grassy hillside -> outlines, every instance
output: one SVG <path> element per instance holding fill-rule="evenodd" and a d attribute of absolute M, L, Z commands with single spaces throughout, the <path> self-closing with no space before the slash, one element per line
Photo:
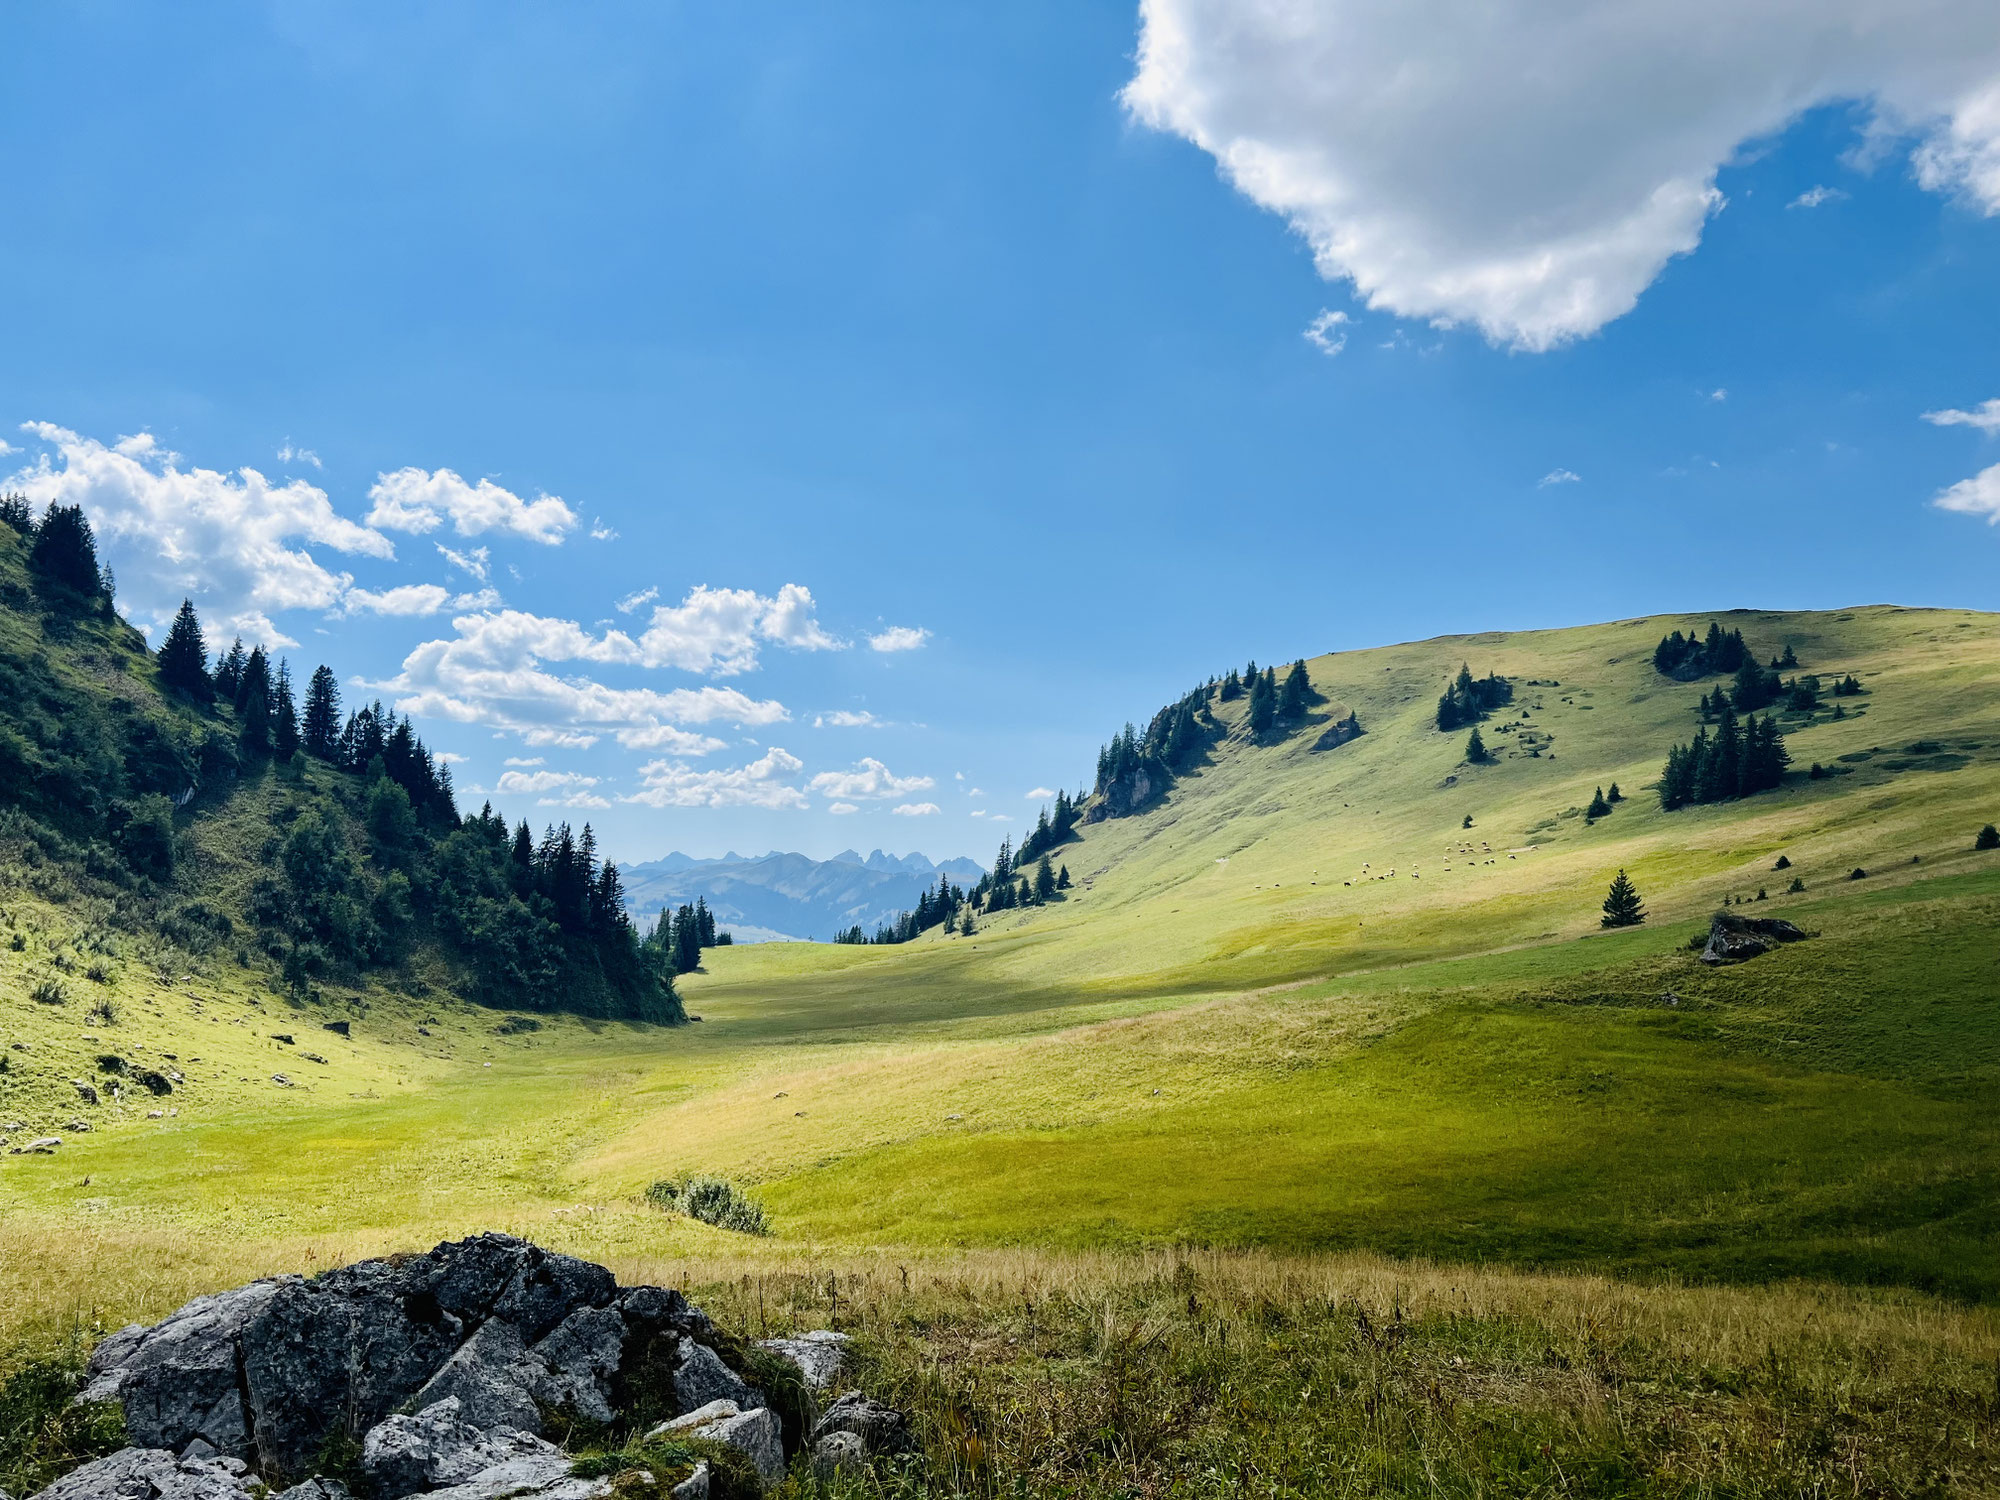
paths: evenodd
<path fill-rule="evenodd" d="M 274 991 L 269 966 L 223 942 L 196 956 L 130 916 L 201 891 L 225 909 L 247 893 L 262 832 L 298 787 L 253 777 L 184 827 L 177 887 L 91 887 L 72 857 L 10 862 L 0 949 L 0 1125 L 65 1136 L 55 1155 L 0 1156 L 0 1373 L 88 1328 L 159 1313 L 193 1291 L 496 1226 L 706 1292 L 746 1331 L 846 1321 L 868 1334 L 875 1381 L 925 1417 L 933 1488 L 949 1492 L 1512 1493 L 1977 1493 L 1994 1482 L 1992 1373 L 2000 1296 L 2000 855 L 1970 847 L 2000 808 L 2000 675 L 1990 617 L 1877 609 L 1816 616 L 1731 615 L 1763 656 L 1792 644 L 1805 670 L 1861 680 L 1845 719 L 1788 722 L 1793 756 L 1843 769 L 1740 802 L 1662 813 L 1644 788 L 1708 687 L 1659 679 L 1646 658 L 1673 620 L 1434 642 L 1313 660 L 1324 722 L 1356 712 L 1367 733 L 1319 752 L 1320 723 L 1257 744 L 1231 704 L 1209 761 L 1138 815 L 1088 825 L 1056 855 L 1078 880 L 1067 899 L 898 947 L 717 948 L 682 988 L 701 1024 L 676 1028 L 542 1015 L 533 1028 L 455 997 L 449 964 L 426 956 L 306 1000 Z M 1430 722 L 1439 686 L 1462 660 L 1520 683 L 1497 763 L 1473 768 Z M 1734 969 L 1707 970 L 1687 947 L 1716 903 L 1739 896 L 1818 935 Z M 769 1209 L 776 1239 L 731 1235 L 649 1205 L 647 1184 L 697 1171 L 730 1177 Z M 1596 908 L 1618 867 L 1632 872 L 1653 915 L 1643 927 L 1601 933 Z M 1628 799 L 1588 827 L 1579 810 L 1615 779 Z M 167 1066 L 184 1082 L 157 1099 L 133 1079 Z M 55 972 L 67 1003 L 32 998 Z"/>
<path fill-rule="evenodd" d="M 274 1233 L 537 1220 L 584 1205 L 621 1244 L 670 1232 L 640 1196 L 654 1178 L 717 1171 L 757 1190 L 786 1236 L 847 1243 L 1337 1246 L 1747 1279 L 1800 1274 L 2000 1293 L 1992 1214 L 2000 1027 L 1990 934 L 2000 909 L 2000 857 L 1971 851 L 1973 831 L 1996 810 L 2000 723 L 1991 621 L 1967 615 L 1857 609 L 1842 616 L 1730 616 L 1765 654 L 1791 643 L 1807 670 L 1853 672 L 1868 687 L 1851 718 L 1792 729 L 1793 754 L 1853 770 L 1726 806 L 1660 813 L 1642 789 L 1704 687 L 1655 678 L 1645 658 L 1669 621 L 1390 648 L 1311 662 L 1328 713 L 1358 712 L 1367 734 L 1323 753 L 1312 725 L 1270 746 L 1233 736 L 1150 812 L 1091 825 L 1058 855 L 1079 878 L 1072 899 L 901 947 L 716 949 L 683 985 L 703 1024 L 680 1032 L 548 1018 L 530 1034 L 456 1002 L 417 972 L 341 999 L 350 1037 L 323 1034 L 221 953 L 184 977 L 126 961 L 110 979 L 122 1056 L 177 1054 L 193 1085 L 157 1121 L 131 1089 L 54 1159 L 9 1158 L 3 1191 L 21 1209 L 129 1222 L 258 1223 Z M 112 1029 L 25 997 L 32 961 L 0 951 L 6 1032 L 35 1058 L 26 1081 L 0 1082 L 1 1107 L 38 1132 L 60 1122 Z M 1428 722 L 1438 686 L 1461 660 L 1523 680 L 1517 706 L 1546 749 L 1472 769 Z M 1715 901 L 1764 889 L 1774 910 L 1824 934 L 1736 970 L 1706 971 L 1684 947 Z M 1655 916 L 1642 929 L 1598 934 L 1595 908 L 1617 867 L 1632 870 Z M 1564 814 L 1616 779 L 1630 796 L 1595 827 Z M 53 939 L 71 911 L 15 903 Z M 1769 867 L 1784 852 L 1807 889 L 1789 897 Z"/>

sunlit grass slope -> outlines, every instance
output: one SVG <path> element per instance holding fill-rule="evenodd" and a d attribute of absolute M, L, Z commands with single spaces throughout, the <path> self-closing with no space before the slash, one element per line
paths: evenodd
<path fill-rule="evenodd" d="M 671 1030 L 549 1019 L 525 1034 L 414 976 L 296 1008 L 227 954 L 123 951 L 58 1008 L 28 998 L 51 953 L 89 947 L 90 913 L 17 892 L 0 903 L 28 937 L 20 954 L 0 943 L 0 1045 L 24 1044 L 0 1082 L 0 1124 L 60 1127 L 101 1052 L 176 1057 L 189 1082 L 170 1099 L 104 1103 L 54 1157 L 0 1157 L 0 1210 L 123 1234 L 231 1230 L 287 1246 L 316 1235 L 387 1244 L 491 1222 L 642 1254 L 701 1244 L 713 1233 L 644 1206 L 647 1182 L 687 1171 L 718 1172 L 754 1189 L 787 1239 L 843 1244 L 1135 1246 L 1170 1242 L 1338 1248 L 1751 1279 L 1802 1274 L 1996 1295 L 2000 1093 L 2000 857 L 1971 851 L 1977 826 L 2000 815 L 2000 665 L 1991 616 L 1878 608 L 1823 615 L 1726 615 L 1764 659 L 1791 644 L 1806 671 L 1863 681 L 1844 721 L 1788 725 L 1793 757 L 1844 772 L 1736 804 L 1662 814 L 1645 790 L 1670 742 L 1692 736 L 1701 684 L 1668 683 L 1649 667 L 1655 640 L 1707 617 L 1431 642 L 1313 660 L 1324 713 L 1359 713 L 1363 738 L 1317 752 L 1318 726 L 1257 746 L 1237 731 L 1144 815 L 1090 826 L 1058 855 L 1078 882 L 1071 900 L 899 948 L 771 947 L 714 950 L 682 987 L 701 1024 Z M 1705 971 L 1684 946 L 1715 902 L 1766 889 L 1763 905 L 1823 934 L 1734 971 Z M 1497 764 L 1463 765 L 1463 737 L 1430 726 L 1437 691 L 1462 661 L 1518 680 L 1517 704 L 1487 725 Z M 1631 870 L 1654 916 L 1643 929 L 1598 935 L 1596 905 L 1617 868 Z M 1593 827 L 1575 812 L 1615 780 L 1628 798 Z"/>

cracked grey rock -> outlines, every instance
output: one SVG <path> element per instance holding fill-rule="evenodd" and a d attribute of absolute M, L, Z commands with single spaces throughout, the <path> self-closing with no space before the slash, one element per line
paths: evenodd
<path fill-rule="evenodd" d="M 225 1459 L 182 1460 L 165 1449 L 130 1447 L 74 1470 L 37 1493 L 29 1500 L 253 1500 L 262 1490 L 241 1461 Z"/>
<path fill-rule="evenodd" d="M 362 1443 L 361 1467 L 385 1500 L 448 1486 L 462 1485 L 489 1471 L 503 1467 L 524 1476 L 514 1488 L 538 1488 L 568 1475 L 569 1461 L 555 1447 L 530 1433 L 506 1428 L 483 1430 L 464 1420 L 458 1399 L 448 1397 L 411 1416 L 398 1412 L 368 1431 Z"/>
<path fill-rule="evenodd" d="M 712 1349 L 690 1339 L 683 1341 L 673 1375 L 673 1383 L 677 1401 L 684 1411 L 693 1410 L 715 1400 L 733 1400 L 742 1410 L 764 1407 L 765 1400 L 761 1392 L 748 1385 L 728 1367 Z"/>
<path fill-rule="evenodd" d="M 692 1436 L 724 1444 L 745 1453 L 766 1483 L 774 1484 L 783 1479 L 786 1470 L 781 1423 L 776 1413 L 768 1408 L 760 1408 L 703 1424 L 692 1429 Z"/>
<path fill-rule="evenodd" d="M 700 1460 L 687 1478 L 669 1490 L 669 1500 L 708 1500 L 710 1492 L 710 1466 L 706 1460 Z"/>
<path fill-rule="evenodd" d="M 849 1336 L 830 1330 L 818 1330 L 792 1338 L 776 1338 L 761 1340 L 758 1346 L 781 1356 L 798 1367 L 808 1388 L 816 1392 L 825 1391 L 833 1385 L 847 1363 Z"/>
<path fill-rule="evenodd" d="M 861 1437 L 853 1432 L 842 1430 L 828 1433 L 811 1445 L 811 1463 L 814 1474 L 824 1480 L 843 1472 L 850 1472 L 865 1467 L 868 1455 L 866 1447 Z"/>
<path fill-rule="evenodd" d="M 810 1434 L 809 1443 L 815 1450 L 822 1439 L 834 1433 L 848 1432 L 860 1439 L 868 1456 L 894 1455 L 911 1451 L 914 1446 L 906 1418 L 900 1411 L 851 1391 L 837 1399 L 820 1418 Z"/>

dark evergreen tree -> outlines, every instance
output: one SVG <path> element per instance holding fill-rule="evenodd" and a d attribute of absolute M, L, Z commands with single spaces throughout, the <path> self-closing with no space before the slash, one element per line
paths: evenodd
<path fill-rule="evenodd" d="M 1602 907 L 1601 925 L 1606 928 L 1618 928 L 1642 924 L 1646 916 L 1639 893 L 1622 868 L 1612 883 Z"/>
<path fill-rule="evenodd" d="M 1059 869 L 1057 879 L 1057 889 L 1062 892 L 1071 888 L 1071 879 L 1065 863 Z"/>
<path fill-rule="evenodd" d="M 1975 837 L 1974 849 L 1981 851 L 2000 849 L 2000 831 L 1994 824 L 1990 823 L 1983 826 Z"/>
<path fill-rule="evenodd" d="M 1057 878 L 1047 855 L 1043 855 L 1036 865 L 1033 884 L 1034 897 L 1037 904 L 1045 904 L 1057 891 Z"/>
<path fill-rule="evenodd" d="M 1277 708 L 1277 694 L 1269 676 L 1261 674 L 1254 679 L 1249 698 L 1248 722 L 1251 733 L 1260 737 L 1268 733 L 1276 722 Z"/>
<path fill-rule="evenodd" d="M 1598 788 L 1595 792 L 1593 798 L 1586 811 L 1586 819 L 1593 820 L 1610 815 L 1613 810 L 1611 804 L 1607 801 L 1602 788 Z"/>
<path fill-rule="evenodd" d="M 1277 716 L 1280 721 L 1289 722 L 1303 716 L 1316 698 L 1302 657 L 1293 664 L 1283 681 L 1278 694 Z"/>
<path fill-rule="evenodd" d="M 268 660 L 261 645 L 253 650 L 246 662 L 235 691 L 235 701 L 239 718 L 239 738 L 244 752 L 254 757 L 268 756 L 272 748 L 272 726 L 271 679 Z"/>
<path fill-rule="evenodd" d="M 219 655 L 213 676 L 214 687 L 218 695 L 226 701 L 236 703 L 248 657 L 240 636 L 235 638 L 229 651 L 225 654 Z"/>
<path fill-rule="evenodd" d="M 1468 738 L 1464 752 L 1464 757 L 1467 762 L 1475 765 L 1488 763 L 1491 757 L 1484 742 L 1480 729 L 1475 725 Z"/>
<path fill-rule="evenodd" d="M 272 689 L 271 700 L 272 707 L 271 728 L 273 754 L 280 762 L 289 764 L 299 751 L 301 741 L 299 720 L 287 661 L 280 659 Z"/>
<path fill-rule="evenodd" d="M 79 505 L 50 504 L 33 530 L 28 562 L 39 583 L 50 585 L 86 600 L 109 598 L 95 546 L 94 534 Z"/>
<path fill-rule="evenodd" d="M 328 666 L 321 664 L 313 673 L 307 690 L 302 722 L 302 745 L 307 753 L 320 760 L 333 761 L 338 757 L 341 730 L 339 690 L 337 680 Z"/>
<path fill-rule="evenodd" d="M 1617 783 L 1613 781 L 1606 794 L 1606 798 L 1609 803 L 1615 804 L 1625 799 Z"/>
<path fill-rule="evenodd" d="M 1495 709 L 1512 701 L 1513 685 L 1506 679 L 1493 674 L 1484 679 L 1474 679 L 1467 665 L 1462 664 L 1460 673 L 1439 699 L 1436 715 L 1437 728 L 1446 732 L 1484 719 Z"/>
<path fill-rule="evenodd" d="M 1241 697 L 1243 692 L 1242 682 L 1236 670 L 1232 668 L 1223 679 L 1217 694 L 1218 700 L 1226 702 Z"/>
<path fill-rule="evenodd" d="M 161 684 L 201 701 L 207 701 L 212 695 L 212 687 L 207 669 L 206 643 L 192 601 L 185 598 L 156 657 Z"/>
<path fill-rule="evenodd" d="M 0 524 L 5 524 L 22 536 L 29 536 L 33 530 L 33 518 L 32 511 L 25 496 L 16 492 L 0 496 Z"/>

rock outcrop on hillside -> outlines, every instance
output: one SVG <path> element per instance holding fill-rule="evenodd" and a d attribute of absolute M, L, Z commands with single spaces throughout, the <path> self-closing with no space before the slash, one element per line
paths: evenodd
<path fill-rule="evenodd" d="M 745 1366 L 756 1360 L 672 1288 L 619 1286 L 608 1269 L 500 1234 L 484 1234 L 419 1255 L 361 1262 L 314 1278 L 278 1277 L 197 1299 L 152 1327 L 134 1325 L 108 1337 L 93 1354 L 79 1401 L 119 1403 L 132 1446 L 68 1473 L 32 1500 L 249 1500 L 267 1489 L 289 1500 L 350 1500 L 334 1471 L 361 1475 L 375 1500 L 599 1499 L 611 1493 L 610 1479 L 574 1475 L 571 1458 L 548 1439 L 551 1429 L 597 1431 L 629 1441 L 684 1436 L 737 1448 L 766 1483 L 785 1473 L 784 1422 Z M 815 1394 L 834 1389 L 847 1363 L 845 1336 L 822 1332 L 763 1346 L 790 1364 L 797 1441 L 819 1440 Z M 908 1434 L 899 1412 L 864 1404 L 885 1415 L 838 1423 L 842 1463 L 907 1450 Z M 710 1471 L 703 1464 L 672 1492 L 680 1500 L 707 1495 Z M 844 1396 L 825 1413 L 829 1421 L 858 1397 Z"/>
<path fill-rule="evenodd" d="M 1812 935 L 1784 920 L 1743 917 L 1729 912 L 1717 912 L 1713 917 L 1708 939 L 1700 954 L 1702 963 L 1717 965 L 1740 963 L 1769 951 L 1781 945 L 1806 939 Z"/>

